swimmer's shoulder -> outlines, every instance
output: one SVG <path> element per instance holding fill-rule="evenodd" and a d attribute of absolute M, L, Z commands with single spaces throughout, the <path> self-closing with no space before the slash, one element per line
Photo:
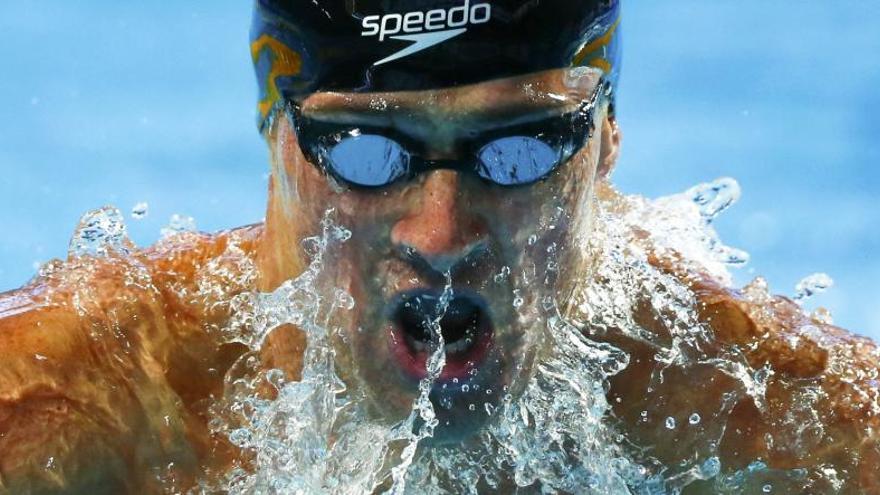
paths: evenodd
<path fill-rule="evenodd" d="M 128 246 L 124 252 L 112 252 L 106 256 L 69 259 L 64 262 L 57 260 L 44 265 L 39 274 L 21 288 L 0 294 L 0 338 L 11 340 L 28 329 L 49 325 L 60 326 L 73 326 L 83 319 L 94 319 L 114 313 L 117 318 L 125 318 L 144 311 L 157 311 L 174 323 L 219 324 L 223 317 L 217 309 L 237 293 L 254 289 L 258 277 L 255 259 L 263 231 L 262 223 L 214 233 L 186 232 L 174 235 L 144 249 Z"/>
<path fill-rule="evenodd" d="M 71 491 L 102 493 L 139 492 L 162 476 L 177 476 L 198 464 L 202 453 L 217 446 L 212 445 L 198 405 L 222 390 L 222 374 L 238 353 L 236 349 L 224 351 L 213 333 L 223 324 L 230 298 L 240 291 L 251 290 L 256 279 L 254 255 L 262 234 L 262 226 L 256 225 L 213 234 L 183 233 L 145 249 L 130 249 L 98 258 L 84 258 L 51 263 L 23 288 L 0 294 L 0 493 Z M 155 467 L 171 465 L 180 472 L 146 474 Z"/>
<path fill-rule="evenodd" d="M 709 357 L 705 363 L 716 367 L 715 371 L 727 369 L 712 363 L 715 358 L 735 364 L 725 372 L 736 378 L 730 384 L 716 375 L 712 385 L 701 388 L 686 384 L 689 394 L 705 394 L 699 399 L 711 403 L 713 394 L 731 393 L 731 397 L 741 396 L 730 410 L 720 448 L 725 465 L 743 467 L 753 459 L 761 459 L 771 467 L 791 468 L 823 466 L 841 474 L 845 492 L 869 489 L 873 493 L 880 485 L 880 347 L 875 341 L 834 325 L 825 311 L 808 312 L 792 299 L 771 293 L 763 280 L 757 279 L 743 288 L 738 288 L 715 276 L 698 262 L 669 248 L 656 249 L 648 232 L 633 231 L 633 241 L 641 243 L 650 265 L 682 283 L 694 297 L 697 320 L 710 331 L 697 350 Z M 635 361 L 632 374 L 622 373 L 617 385 L 621 397 L 632 385 L 633 378 L 640 371 L 651 377 L 653 350 L 644 350 Z M 613 188 L 600 184 L 597 193 L 605 211 L 624 217 L 628 211 L 628 204 Z M 639 407 L 620 408 L 622 416 L 633 417 L 646 408 L 631 396 L 626 397 Z M 652 314 L 639 320 L 652 329 Z M 743 386 L 752 387 L 745 396 L 735 388 Z M 740 363 L 747 366 L 737 372 Z"/>
<path fill-rule="evenodd" d="M 228 303 L 236 294 L 255 289 L 259 278 L 256 260 L 258 250 L 263 238 L 264 229 L 263 224 L 256 224 L 213 233 L 187 232 L 165 239 L 141 252 L 144 262 L 149 268 L 152 282 L 162 294 L 170 317 L 180 320 L 200 321 L 207 325 L 219 325 L 228 315 Z"/>
<path fill-rule="evenodd" d="M 763 409 L 758 403 L 742 402 L 733 409 L 731 421 L 738 425 L 725 439 L 741 451 L 754 447 L 753 454 L 768 460 L 771 465 L 810 465 L 823 463 L 846 475 L 846 486 L 876 489 L 880 484 L 880 347 L 872 340 L 834 325 L 825 311 L 809 313 L 790 298 L 771 294 L 763 280 L 757 279 L 742 289 L 732 288 L 704 272 L 667 260 L 658 264 L 666 265 L 667 271 L 686 283 L 697 299 L 700 320 L 710 328 L 717 345 L 741 353 L 753 371 L 763 370 L 764 382 L 757 384 L 770 407 Z M 803 438 L 812 443 L 809 449 L 803 448 L 796 457 L 787 450 L 790 446 L 771 447 L 772 443 L 761 440 L 775 436 L 781 438 Z M 821 432 L 821 436 L 811 437 L 802 433 L 808 426 Z"/>

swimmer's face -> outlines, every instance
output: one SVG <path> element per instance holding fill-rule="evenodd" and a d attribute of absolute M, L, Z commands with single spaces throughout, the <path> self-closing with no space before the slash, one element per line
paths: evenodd
<path fill-rule="evenodd" d="M 573 155 L 538 181 L 513 187 L 494 184 L 464 167 L 428 170 L 408 179 L 369 189 L 348 186 L 306 159 L 308 143 L 300 143 L 290 118 L 279 118 L 270 133 L 275 169 L 273 195 L 285 195 L 286 208 L 306 235 L 317 233 L 328 208 L 334 208 L 333 220 L 353 232 L 349 240 L 325 256 L 324 275 L 353 296 L 357 305 L 344 322 L 338 348 L 343 378 L 366 391 L 377 417 L 395 421 L 409 414 L 421 380 L 426 376 L 426 360 L 439 346 L 438 328 L 443 338 L 446 364 L 435 382 L 430 395 L 440 422 L 435 436 L 453 440 L 476 430 L 508 394 L 516 395 L 542 343 L 546 318 L 555 312 L 555 302 L 566 298 L 564 284 L 570 268 L 581 263 L 589 233 L 596 180 L 608 169 L 616 152 L 616 135 L 607 119 L 607 100 L 598 98 L 591 137 Z M 475 156 L 462 144 L 479 135 L 504 136 L 505 128 L 569 119 L 595 94 L 600 83 L 597 71 L 562 70 L 444 90 L 382 94 L 314 93 L 299 108 L 303 119 L 356 128 L 383 129 L 417 144 L 421 159 L 446 163 L 475 163 Z"/>

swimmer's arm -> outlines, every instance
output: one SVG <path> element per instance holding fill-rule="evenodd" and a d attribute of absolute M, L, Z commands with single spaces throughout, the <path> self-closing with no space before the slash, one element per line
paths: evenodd
<path fill-rule="evenodd" d="M 766 408 L 762 412 L 760 404 L 743 403 L 733 410 L 734 428 L 726 436 L 727 450 L 742 457 L 749 455 L 764 459 L 772 466 L 784 469 L 812 466 L 824 466 L 834 470 L 842 483 L 842 492 L 880 489 L 880 352 L 877 343 L 806 314 L 801 307 L 785 297 L 765 295 L 762 288 L 754 289 L 752 294 L 721 287 L 705 277 L 692 286 L 702 304 L 701 319 L 709 323 L 718 340 L 743 352 L 753 370 L 764 368 L 769 371 L 764 394 Z"/>

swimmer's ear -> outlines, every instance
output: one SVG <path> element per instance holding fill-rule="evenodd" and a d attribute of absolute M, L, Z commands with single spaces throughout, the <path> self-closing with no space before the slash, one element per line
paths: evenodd
<path fill-rule="evenodd" d="M 609 114 L 603 119 L 602 138 L 599 163 L 597 170 L 599 178 L 608 178 L 615 165 L 619 155 L 622 136 L 615 116 Z"/>

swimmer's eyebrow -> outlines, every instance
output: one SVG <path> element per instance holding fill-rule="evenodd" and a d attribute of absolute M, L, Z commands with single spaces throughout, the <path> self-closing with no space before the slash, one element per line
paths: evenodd
<path fill-rule="evenodd" d="M 394 127 L 406 131 L 408 126 L 436 125 L 455 121 L 468 123 L 471 130 L 484 130 L 542 121 L 576 109 L 592 92 L 599 80 L 599 73 L 583 72 L 573 79 L 567 71 L 555 70 L 525 77 L 511 78 L 455 88 L 427 91 L 380 93 L 339 93 L 331 92 L 315 93 L 302 103 L 302 112 L 312 119 L 346 125 L 365 125 L 381 127 Z"/>

